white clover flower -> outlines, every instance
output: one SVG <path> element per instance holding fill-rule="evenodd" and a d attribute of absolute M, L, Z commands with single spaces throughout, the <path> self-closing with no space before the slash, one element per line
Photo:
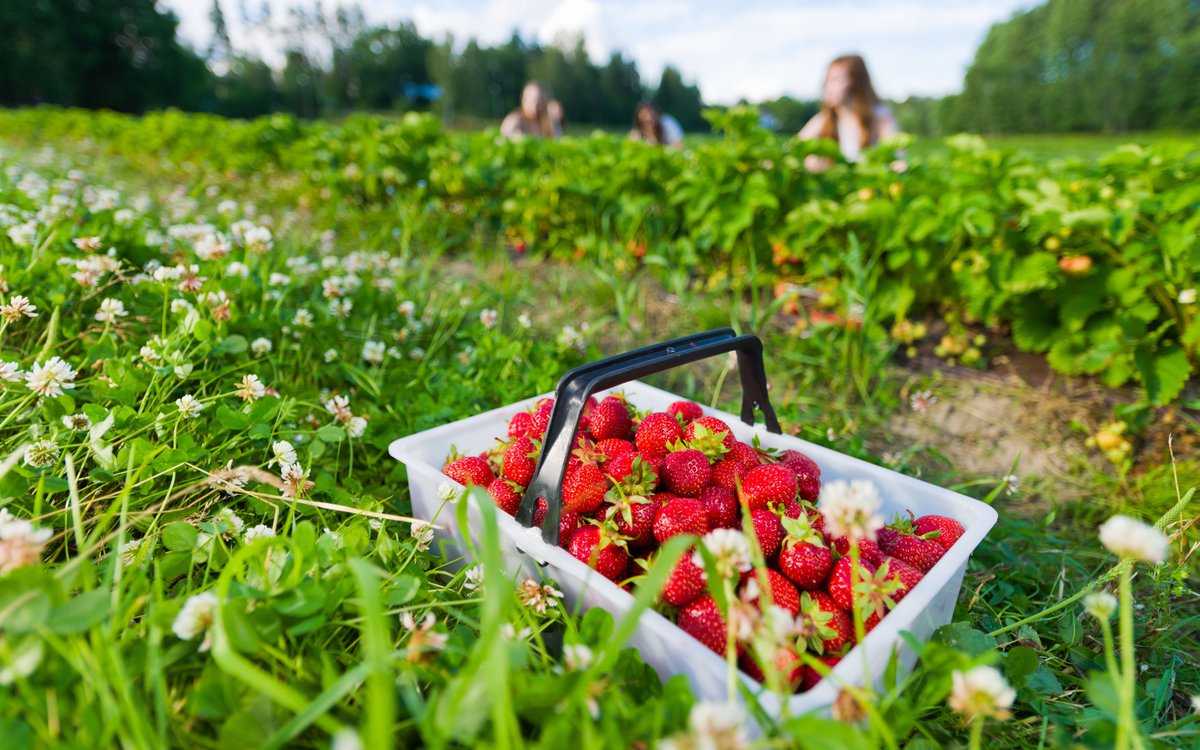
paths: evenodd
<path fill-rule="evenodd" d="M 1019 493 L 1020 485 L 1020 480 L 1018 476 L 1010 473 L 1004 476 L 1002 480 L 1004 484 L 1006 494 L 1010 496 L 1014 496 Z"/>
<path fill-rule="evenodd" d="M 124 317 L 128 314 L 121 300 L 113 298 L 106 298 L 101 303 L 99 309 L 95 315 L 95 320 L 102 323 L 111 324 L 116 323 L 120 318 Z"/>
<path fill-rule="evenodd" d="M 195 242 L 194 249 L 197 256 L 202 260 L 208 261 L 220 259 L 228 255 L 230 248 L 228 241 L 218 233 L 211 233 L 203 236 Z"/>
<path fill-rule="evenodd" d="M 246 278 L 249 274 L 249 267 L 244 263 L 240 261 L 232 261 L 226 265 L 225 272 L 227 276 L 235 278 Z"/>
<path fill-rule="evenodd" d="M 363 750 L 363 745 L 360 737 L 357 731 L 348 727 L 344 727 L 335 732 L 331 739 L 330 750 Z"/>
<path fill-rule="evenodd" d="M 346 424 L 350 422 L 353 416 L 350 407 L 349 398 L 343 395 L 339 395 L 325 401 L 324 405 L 326 409 L 333 417 L 335 422 Z"/>
<path fill-rule="evenodd" d="M 366 418 L 361 416 L 353 416 L 347 424 L 346 428 L 348 436 L 356 439 L 361 437 L 365 432 L 368 422 Z"/>
<path fill-rule="evenodd" d="M 353 308 L 353 304 L 351 300 L 347 299 L 331 299 L 328 305 L 329 314 L 335 318 L 344 319 L 349 318 Z"/>
<path fill-rule="evenodd" d="M 23 317 L 30 318 L 38 318 L 37 307 L 31 303 L 29 299 L 22 295 L 14 295 L 7 303 L 0 305 L 0 316 L 11 323 L 16 321 Z"/>
<path fill-rule="evenodd" d="M 523 312 L 518 316 L 517 321 L 520 326 L 525 329 L 531 328 L 533 323 L 532 319 L 529 314 Z"/>
<path fill-rule="evenodd" d="M 494 309 L 488 309 L 481 310 L 479 318 L 484 327 L 490 329 L 494 327 L 498 320 L 498 312 Z"/>
<path fill-rule="evenodd" d="M 547 610 L 558 606 L 558 601 L 563 597 L 563 593 L 550 584 L 541 584 L 530 578 L 526 578 L 518 587 L 517 591 L 518 597 L 522 604 L 540 614 L 545 614 Z"/>
<path fill-rule="evenodd" d="M 85 431 L 91 428 L 92 424 L 91 420 L 86 414 L 80 413 L 63 416 L 61 420 L 63 424 L 68 430 L 75 431 Z"/>
<path fill-rule="evenodd" d="M 247 248 L 257 252 L 264 252 L 270 248 L 273 241 L 273 237 L 270 229 L 264 226 L 254 226 L 245 232 L 243 236 L 243 241 Z"/>
<path fill-rule="evenodd" d="M 410 535 L 416 542 L 416 548 L 420 551 L 427 551 L 430 547 L 434 538 L 434 530 L 432 524 L 420 520 L 412 522 L 410 530 Z"/>
<path fill-rule="evenodd" d="M 857 479 L 849 482 L 837 480 L 824 484 L 820 490 L 819 509 L 826 520 L 827 533 L 834 537 L 844 536 L 853 542 L 862 538 L 874 540 L 877 531 L 885 525 L 880 512 L 882 502 L 875 484 L 868 480 Z"/>
<path fill-rule="evenodd" d="M 219 522 L 224 522 L 230 525 L 235 534 L 241 534 L 246 526 L 244 522 L 231 508 L 222 508 L 213 518 Z"/>
<path fill-rule="evenodd" d="M 292 324 L 301 328 L 307 328 L 312 326 L 315 318 L 311 312 L 305 308 L 299 308 L 295 313 L 292 319 Z"/>
<path fill-rule="evenodd" d="M 423 359 L 426 353 L 424 349 L 420 347 L 415 347 L 409 351 L 409 356 L 411 359 L 419 361 Z"/>
<path fill-rule="evenodd" d="M 276 533 L 271 527 L 264 524 L 259 524 L 246 530 L 243 535 L 243 543 L 249 544 L 259 539 L 276 537 Z"/>
<path fill-rule="evenodd" d="M 1110 619 L 1116 610 L 1118 603 L 1117 598 L 1110 593 L 1101 591 L 1092 593 L 1086 596 L 1083 601 L 1085 611 L 1097 619 L 1105 621 Z"/>
<path fill-rule="evenodd" d="M 256 374 L 246 374 L 239 383 L 235 394 L 246 402 L 251 403 L 263 397 L 266 392 L 266 387 Z"/>
<path fill-rule="evenodd" d="M 93 252 L 100 249 L 102 245 L 101 238 L 97 236 L 77 237 L 72 240 L 76 248 L 85 252 Z"/>
<path fill-rule="evenodd" d="M 294 446 L 287 440 L 274 442 L 272 445 L 273 458 L 268 462 L 268 466 L 291 464 L 297 463 L 297 455 Z"/>
<path fill-rule="evenodd" d="M 510 641 L 525 640 L 529 638 L 532 634 L 532 630 L 528 627 L 523 627 L 518 631 L 512 623 L 505 623 L 501 629 L 501 633 L 504 638 Z"/>
<path fill-rule="evenodd" d="M 24 455 L 24 463 L 33 468 L 44 468 L 54 464 L 57 460 L 60 452 L 57 443 L 50 439 L 41 439 L 33 443 L 26 448 Z"/>
<path fill-rule="evenodd" d="M 273 345 L 271 341 L 264 337 L 260 337 L 253 340 L 250 345 L 250 349 L 255 356 L 264 356 L 272 351 Z"/>
<path fill-rule="evenodd" d="M 268 281 L 268 285 L 274 287 L 286 286 L 291 283 L 291 279 L 288 275 L 276 272 L 269 274 Z"/>
<path fill-rule="evenodd" d="M 211 592 L 205 592 L 189 597 L 174 621 L 172 629 L 177 638 L 184 640 L 193 640 L 203 634 L 204 639 L 200 646 L 200 651 L 207 651 L 210 646 L 209 631 L 215 619 L 215 614 L 219 603 L 215 594 Z"/>
<path fill-rule="evenodd" d="M 1197 290 L 1194 288 L 1187 288 L 1189 289 L 1184 289 L 1179 292 L 1177 300 L 1181 305 L 1191 305 L 1196 303 L 1197 297 Z"/>
<path fill-rule="evenodd" d="M 397 307 L 398 312 L 406 317 L 411 318 L 415 311 L 415 303 L 409 300 L 406 300 Z"/>
<path fill-rule="evenodd" d="M 362 357 L 367 363 L 377 365 L 382 363 L 386 352 L 385 343 L 374 340 L 365 342 L 362 352 Z"/>
<path fill-rule="evenodd" d="M 119 549 L 118 553 L 121 566 L 124 567 L 135 564 L 145 549 L 145 558 L 148 559 L 152 556 L 152 549 L 150 541 L 144 538 L 140 539 L 134 538 L 123 544 Z"/>
<path fill-rule="evenodd" d="M 43 362 L 35 362 L 34 366 L 25 376 L 25 384 L 36 394 L 50 398 L 62 395 L 62 391 L 73 389 L 77 372 L 68 364 L 55 356 Z"/>
<path fill-rule="evenodd" d="M 998 719 L 1006 719 L 1009 715 L 1008 709 L 1012 706 L 1016 694 L 998 670 L 987 666 L 978 666 L 966 672 L 953 671 L 952 676 L 952 690 L 947 702 L 951 709 L 970 720 L 980 717 L 990 717 Z"/>
<path fill-rule="evenodd" d="M 471 566 L 465 571 L 464 576 L 463 588 L 467 590 L 481 590 L 484 577 L 484 571 L 480 565 L 476 564 Z"/>
<path fill-rule="evenodd" d="M 750 547 L 747 538 L 740 530 L 720 528 L 709 532 L 702 537 L 701 541 L 714 560 L 717 575 L 722 579 L 731 578 L 751 569 Z M 703 570 L 705 566 L 704 557 L 697 551 L 693 556 L 693 562 Z"/>
<path fill-rule="evenodd" d="M 567 671 L 580 671 L 588 669 L 593 662 L 594 658 L 592 650 L 586 645 L 582 644 L 568 644 L 563 646 L 563 661 Z"/>
<path fill-rule="evenodd" d="M 928 407 L 938 402 L 938 397 L 928 390 L 923 390 L 912 395 L 910 399 L 910 407 L 915 412 L 921 413 L 926 411 Z"/>
<path fill-rule="evenodd" d="M 284 485 L 281 491 L 283 497 L 292 499 L 304 496 L 315 484 L 308 480 L 309 471 L 297 463 L 281 465 L 281 479 Z"/>
<path fill-rule="evenodd" d="M 693 706 L 689 715 L 689 728 L 687 732 L 670 737 L 659 744 L 660 750 L 744 750 L 750 746 L 749 739 L 744 729 L 747 719 L 745 713 L 738 705 L 733 703 L 699 702 Z"/>
<path fill-rule="evenodd" d="M 444 503 L 451 503 L 457 501 L 460 496 L 460 488 L 456 483 L 448 481 L 442 481 L 438 487 L 438 497 Z"/>
<path fill-rule="evenodd" d="M 585 348 L 585 340 L 582 334 L 572 326 L 564 326 L 558 337 L 558 344 L 581 351 Z"/>
<path fill-rule="evenodd" d="M 408 645 L 409 661 L 420 661 L 422 653 L 444 650 L 449 635 L 432 630 L 437 623 L 437 618 L 431 613 L 427 613 L 421 622 L 417 622 L 411 612 L 405 611 L 400 616 L 400 622 L 403 628 L 411 633 Z"/>
<path fill-rule="evenodd" d="M 7 234 L 11 241 L 19 247 L 26 248 L 32 246 L 36 238 L 37 232 L 37 221 L 30 221 L 25 223 L 15 225 L 7 229 Z"/>
<path fill-rule="evenodd" d="M 40 560 L 43 548 L 52 536 L 52 530 L 36 527 L 31 521 L 17 518 L 10 513 L 7 508 L 0 508 L 0 576 L 17 568 L 36 563 Z"/>
<path fill-rule="evenodd" d="M 1170 542 L 1166 535 L 1152 526 L 1127 516 L 1118 514 L 1105 521 L 1099 528 L 1099 534 L 1102 544 L 1111 551 L 1122 557 L 1130 557 L 1152 565 L 1160 564 L 1166 559 Z"/>
<path fill-rule="evenodd" d="M 1194 713 L 1200 714 L 1200 695 L 1190 697 L 1191 706 Z"/>
<path fill-rule="evenodd" d="M 338 353 L 336 349 L 330 348 L 325 351 L 323 355 L 323 360 L 327 363 L 331 363 L 337 360 L 338 357 Z"/>
<path fill-rule="evenodd" d="M 182 266 L 159 266 L 152 273 L 154 280 L 161 283 L 170 283 L 178 280 L 182 275 Z M 173 301 L 172 306 L 172 312 L 178 312 L 175 308 L 175 304 Z"/>
<path fill-rule="evenodd" d="M 189 419 L 195 417 L 206 407 L 191 394 L 186 394 L 175 401 L 180 419 Z"/>
<path fill-rule="evenodd" d="M 23 379 L 24 375 L 19 368 L 19 363 L 0 361 L 0 388 L 3 388 L 2 384 L 6 382 L 18 382 Z"/>

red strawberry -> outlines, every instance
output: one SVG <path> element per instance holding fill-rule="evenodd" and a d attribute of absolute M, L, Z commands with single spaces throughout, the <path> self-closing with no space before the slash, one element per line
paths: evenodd
<path fill-rule="evenodd" d="M 772 512 L 768 510 L 752 510 L 750 514 L 756 537 L 764 558 L 770 561 L 778 554 L 783 537 L 783 528 L 778 517 Z"/>
<path fill-rule="evenodd" d="M 514 439 L 505 451 L 502 460 L 502 473 L 503 477 L 523 487 L 528 486 L 536 469 L 538 448 L 532 439 L 522 436 Z"/>
<path fill-rule="evenodd" d="M 684 424 L 689 423 L 703 416 L 703 409 L 698 404 L 688 401 L 676 401 L 668 407 L 667 412 L 671 414 Z"/>
<path fill-rule="evenodd" d="M 619 483 L 623 480 L 631 473 L 634 463 L 641 457 L 641 453 L 635 452 L 624 453 L 611 458 L 604 464 L 604 470 L 612 479 L 614 483 Z"/>
<path fill-rule="evenodd" d="M 831 570 L 827 584 L 827 592 L 839 608 L 851 610 L 858 595 L 853 591 L 851 583 L 851 565 L 852 561 L 850 557 L 842 557 L 835 562 Z M 877 567 L 863 559 L 860 563 L 862 569 L 855 574 L 855 582 L 860 583 L 866 578 L 874 575 Z"/>
<path fill-rule="evenodd" d="M 739 483 L 743 480 L 751 468 L 735 460 L 725 459 L 712 464 L 712 482 L 715 486 L 731 490 L 736 489 Z"/>
<path fill-rule="evenodd" d="M 498 508 L 510 516 L 514 516 L 522 499 L 522 495 L 518 490 L 518 486 L 502 478 L 496 478 L 487 487 L 488 494 L 492 497 Z"/>
<path fill-rule="evenodd" d="M 841 655 L 844 649 L 855 642 L 855 635 L 853 619 L 850 613 L 837 607 L 832 613 L 832 617 L 826 625 L 835 632 L 834 636 L 823 640 L 823 651 L 827 654 Z"/>
<path fill-rule="evenodd" d="M 704 593 L 706 589 L 706 575 L 702 567 L 695 565 L 692 552 L 688 551 L 676 564 L 669 576 L 661 594 L 661 599 L 670 604 L 679 607 L 686 605 Z"/>
<path fill-rule="evenodd" d="M 803 670 L 802 677 L 800 682 L 799 691 L 802 692 L 809 690 L 816 686 L 823 678 L 816 670 L 811 667 L 806 665 Z M 818 659 L 831 669 L 839 663 L 842 657 L 838 656 L 823 656 Z"/>
<path fill-rule="evenodd" d="M 670 414 L 663 412 L 654 412 L 646 416 L 641 422 L 637 429 L 635 439 L 638 450 L 647 455 L 664 455 L 669 452 L 671 446 L 683 436 L 683 430 L 678 421 Z"/>
<path fill-rule="evenodd" d="M 782 523 L 787 535 L 784 539 L 778 562 L 781 571 L 803 590 L 818 590 L 826 579 L 833 564 L 832 552 L 825 543 L 822 535 L 808 524 L 807 516 L 795 519 L 787 518 Z"/>
<path fill-rule="evenodd" d="M 677 622 L 678 627 L 718 654 L 724 656 L 727 637 L 727 626 L 715 600 L 709 594 L 704 594 L 683 607 L 679 612 Z"/>
<path fill-rule="evenodd" d="M 528 432 L 528 436 L 536 439 L 542 439 L 551 419 L 551 413 L 550 409 L 543 410 L 539 409 L 532 414 L 530 427 Z"/>
<path fill-rule="evenodd" d="M 566 549 L 577 528 L 581 525 L 582 518 L 578 513 L 562 508 L 560 512 L 559 531 L 559 546 Z M 544 498 L 539 498 L 538 505 L 534 515 L 534 527 L 541 527 L 548 512 L 548 507 Z"/>
<path fill-rule="evenodd" d="M 512 438 L 528 436 L 533 427 L 533 415 L 528 412 L 520 412 L 513 416 L 508 425 L 508 436 Z"/>
<path fill-rule="evenodd" d="M 965 530 L 961 523 L 948 517 L 937 515 L 927 515 L 916 519 L 914 523 L 914 531 L 916 535 L 932 539 L 942 547 L 947 550 L 961 538 Z M 937 532 L 937 536 L 927 536 L 933 532 Z"/>
<path fill-rule="evenodd" d="M 820 468 L 811 458 L 797 451 L 788 449 L 784 451 L 779 462 L 791 469 L 795 473 L 798 491 L 803 500 L 814 502 L 818 499 L 820 489 Z"/>
<path fill-rule="evenodd" d="M 654 467 L 645 461 L 639 452 L 634 452 L 623 454 L 611 460 L 606 468 L 613 483 L 620 488 L 619 491 L 610 490 L 608 496 L 610 500 L 621 494 L 649 496 L 653 494 L 659 485 L 658 475 Z"/>
<path fill-rule="evenodd" d="M 770 590 L 770 598 L 772 603 L 786 610 L 794 617 L 800 610 L 800 594 L 792 583 L 784 576 L 776 570 L 768 568 L 764 571 L 767 576 L 767 585 Z M 752 571 L 749 576 L 745 585 L 749 585 L 749 581 L 753 580 L 757 586 L 763 585 L 757 573 Z M 754 603 L 759 603 L 759 598 L 755 597 L 749 600 Z"/>
<path fill-rule="evenodd" d="M 699 494 L 697 499 L 706 506 L 708 517 L 709 529 L 724 528 L 740 528 L 738 520 L 738 506 L 735 493 L 729 489 L 709 486 L 704 488 Z"/>
<path fill-rule="evenodd" d="M 883 552 L 891 556 L 899 559 L 918 569 L 923 573 L 927 573 L 944 555 L 946 550 L 934 540 L 911 535 L 901 534 L 893 540 Z"/>
<path fill-rule="evenodd" d="M 702 536 L 709 531 L 706 507 L 696 499 L 685 497 L 678 497 L 669 501 L 659 509 L 653 525 L 654 536 L 661 545 L 675 535 L 686 533 Z"/>
<path fill-rule="evenodd" d="M 646 546 L 655 540 L 653 529 L 659 506 L 653 499 L 640 495 L 621 495 L 604 510 L 604 518 L 613 522 L 620 534 L 629 538 L 629 544 L 635 546 Z"/>
<path fill-rule="evenodd" d="M 732 460 L 743 465 L 748 469 L 752 469 L 756 467 L 760 464 L 760 459 L 757 451 L 754 447 L 747 443 L 739 441 L 734 441 L 728 452 L 725 456 L 725 460 Z"/>
<path fill-rule="evenodd" d="M 882 562 L 884 555 L 877 543 L 869 539 L 862 539 L 858 544 L 860 552 L 859 552 L 861 559 L 877 566 Z M 840 556 L 849 556 L 850 543 L 846 537 L 839 537 L 833 540 L 833 545 Z"/>
<path fill-rule="evenodd" d="M 443 469 L 444 474 L 464 486 L 470 486 L 474 485 L 487 488 L 495 478 L 491 468 L 484 458 L 477 456 L 468 456 L 456 460 L 446 465 Z"/>
<path fill-rule="evenodd" d="M 703 416 L 688 424 L 683 433 L 683 440 L 689 448 L 698 450 L 712 461 L 718 460 L 724 456 L 736 441 L 730 428 L 724 421 L 710 416 Z"/>
<path fill-rule="evenodd" d="M 583 514 L 589 514 L 595 511 L 602 503 L 609 486 L 608 481 L 601 469 L 593 465 L 583 464 L 573 470 L 569 470 L 562 486 L 562 502 L 564 508 Z"/>
<path fill-rule="evenodd" d="M 630 435 L 633 425 L 626 402 L 616 396 L 610 396 L 602 400 L 590 414 L 590 431 L 595 440 L 603 440 L 611 438 L 627 439 Z"/>
<path fill-rule="evenodd" d="M 885 557 L 880 569 L 881 571 L 886 564 L 889 579 L 895 578 L 901 583 L 900 588 L 890 596 L 896 604 L 914 587 L 920 582 L 924 575 L 921 571 L 897 558 L 891 557 Z"/>
<path fill-rule="evenodd" d="M 624 454 L 633 452 L 636 450 L 634 445 L 630 441 L 617 438 L 600 440 L 596 445 L 596 449 L 610 460 Z"/>
<path fill-rule="evenodd" d="M 660 476 L 663 484 L 667 490 L 680 496 L 695 497 L 711 479 L 711 468 L 707 458 L 700 451 L 690 449 L 668 454 L 660 467 Z"/>
<path fill-rule="evenodd" d="M 876 542 L 881 549 L 888 547 L 896 540 L 900 533 L 896 530 L 890 527 L 884 527 L 877 532 L 876 538 Z"/>
<path fill-rule="evenodd" d="M 587 524 L 577 530 L 571 538 L 568 549 L 572 556 L 584 562 L 607 578 L 615 582 L 621 580 L 629 561 L 629 556 L 620 539 L 598 525 Z"/>
<path fill-rule="evenodd" d="M 767 509 L 776 504 L 785 505 L 795 498 L 797 490 L 794 473 L 787 467 L 777 464 L 767 464 L 752 469 L 741 482 L 741 500 L 750 510 Z"/>

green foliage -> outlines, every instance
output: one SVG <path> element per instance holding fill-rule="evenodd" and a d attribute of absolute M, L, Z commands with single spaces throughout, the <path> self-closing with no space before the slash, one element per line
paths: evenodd
<path fill-rule="evenodd" d="M 944 131 L 1005 132 L 1125 131 L 1164 128 L 1196 128 L 1200 123 L 1200 102 L 1193 82 L 1200 71 L 1200 8 L 1186 0 L 1143 0 L 1135 3 L 1112 0 L 1050 0 L 993 26 L 978 50 L 965 78 L 963 93 L 947 99 L 942 126 Z"/>
<path fill-rule="evenodd" d="M 952 154 L 890 173 L 881 152 L 857 170 L 806 176 L 793 165 L 809 147 L 775 142 L 746 110 L 713 116 L 725 139 L 678 154 L 602 137 L 556 144 L 496 144 L 485 137 L 448 135 L 430 117 L 354 118 L 334 126 L 298 123 L 286 115 L 242 124 L 167 111 L 144 119 L 44 109 L 0 116 L 0 304 L 28 295 L 38 317 L 0 318 L 0 360 L 26 373 L 57 355 L 78 372 L 61 394 L 39 397 L 24 378 L 0 380 L 0 508 L 51 533 L 31 557 L 4 557 L 0 580 L 0 726 L 6 747 L 327 747 L 356 733 L 366 746 L 649 747 L 686 729 L 695 699 L 681 678 L 662 681 L 622 642 L 668 572 L 654 566 L 628 617 L 528 607 L 501 569 L 491 513 L 476 547 L 486 566 L 481 588 L 410 524 L 405 470 L 385 453 L 389 440 L 550 390 L 563 371 L 595 356 L 620 326 L 605 308 L 615 294 L 627 310 L 645 303 L 651 273 L 679 291 L 686 330 L 732 322 L 768 330 L 775 303 L 751 303 L 781 277 L 821 284 L 834 310 L 862 315 L 862 326 L 823 326 L 808 338 L 769 332 L 776 409 L 802 435 L 870 459 L 862 437 L 836 438 L 826 413 L 842 378 L 867 392 L 883 378 L 893 344 L 877 321 L 933 303 L 929 283 L 962 290 L 960 315 L 1001 318 L 1038 303 L 1053 314 L 1023 318 L 1031 347 L 1086 333 L 1097 316 L 1127 316 L 1145 327 L 1129 366 L 1160 399 L 1180 377 L 1184 339 L 1148 314 L 1140 277 L 1190 281 L 1195 233 L 1188 214 L 1190 162 L 1154 163 L 1166 151 L 1118 152 L 1105 163 L 1113 177 L 1046 173 L 973 140 L 953 141 Z M 1079 616 L 1078 596 L 1113 579 L 1086 514 L 1108 512 L 1102 495 L 1042 519 L 1019 518 L 998 486 L 989 496 L 1004 520 L 969 563 L 954 621 L 926 645 L 909 639 L 921 666 L 869 696 L 870 718 L 858 726 L 821 716 L 783 716 L 763 729 L 774 746 L 946 746 L 963 741 L 962 721 L 945 707 L 953 671 L 985 663 L 998 667 L 1017 692 L 1013 721 L 986 724 L 989 745 L 1110 744 L 1123 700 L 1106 669 L 1096 622 Z M 1138 718 L 1163 737 L 1194 739 L 1188 695 L 1198 692 L 1193 582 L 1181 554 L 1137 578 L 1138 661 L 1149 669 L 1135 690 Z M 1098 246 L 1092 284 L 1060 301 L 1052 294 L 1089 278 L 1048 278 L 1062 253 L 1045 248 L 1050 235 L 1069 248 Z M 688 374 L 672 388 L 688 395 L 722 394 L 722 383 Z M 1165 520 L 1189 549 L 1195 531 L 1181 500 Z M 571 669 L 563 646 L 588 646 L 592 665 Z M 1126 197 L 1158 232 L 1120 220 Z M 1170 478 L 1153 475 L 1153 501 L 1127 511 L 1150 514 Z M 512 262 L 497 248 L 499 235 L 534 257 Z M 802 260 L 775 262 L 774 239 Z M 967 273 L 978 253 L 990 266 Z M 683 554 L 684 538 L 663 555 Z"/>

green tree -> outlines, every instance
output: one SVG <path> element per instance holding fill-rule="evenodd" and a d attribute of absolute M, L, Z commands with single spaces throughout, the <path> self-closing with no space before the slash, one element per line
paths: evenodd
<path fill-rule="evenodd" d="M 681 73 L 673 67 L 668 65 L 663 70 L 659 84 L 653 96 L 653 101 L 661 111 L 675 117 L 685 130 L 706 130 L 708 126 L 701 113 L 704 107 L 698 87 L 684 83 Z"/>

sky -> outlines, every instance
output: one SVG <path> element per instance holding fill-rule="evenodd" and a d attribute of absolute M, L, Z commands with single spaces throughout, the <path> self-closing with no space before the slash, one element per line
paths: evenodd
<path fill-rule="evenodd" d="M 865 57 L 878 93 L 885 98 L 901 100 L 911 95 L 937 96 L 960 91 L 964 74 L 989 26 L 1039 2 L 1032 0 L 659 0 L 355 0 L 373 26 L 411 19 L 423 35 L 439 39 L 450 33 L 460 44 L 473 37 L 488 45 L 507 40 L 515 28 L 525 38 L 548 44 L 572 34 L 583 35 L 592 59 L 602 63 L 617 49 L 636 61 L 644 81 L 653 86 L 665 64 L 675 65 L 688 81 L 698 84 L 707 103 L 728 104 L 744 99 L 759 101 L 786 94 L 801 98 L 816 98 L 827 62 L 842 53 L 857 52 Z M 254 52 L 273 63 L 279 61 L 278 43 L 239 24 L 242 4 L 255 8 L 270 2 L 278 13 L 298 0 L 220 0 L 237 48 Z M 180 17 L 182 38 L 201 49 L 207 44 L 211 29 L 208 15 L 212 0 L 159 0 Z M 352 0 L 323 0 L 327 11 Z"/>

